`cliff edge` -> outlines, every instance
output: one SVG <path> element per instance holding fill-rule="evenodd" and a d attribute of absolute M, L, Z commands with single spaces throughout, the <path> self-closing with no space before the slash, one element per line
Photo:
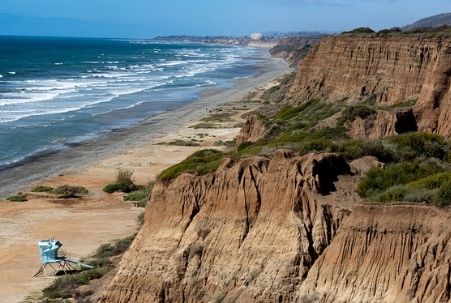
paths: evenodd
<path fill-rule="evenodd" d="M 346 99 L 350 102 L 364 102 L 387 106 L 393 106 L 409 101 L 416 101 L 414 108 L 419 130 L 440 134 L 446 137 L 451 138 L 451 37 L 424 38 L 404 36 L 386 37 L 365 37 L 339 36 L 325 39 L 310 52 L 299 64 L 296 79 L 290 91 L 291 104 L 301 104 L 309 100 L 316 98 L 328 99 L 334 101 Z"/>

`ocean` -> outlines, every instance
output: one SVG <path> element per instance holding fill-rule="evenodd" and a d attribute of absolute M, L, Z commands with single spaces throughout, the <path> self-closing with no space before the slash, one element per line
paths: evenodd
<path fill-rule="evenodd" d="M 150 116 L 179 107 L 198 98 L 200 92 L 207 88 L 228 88 L 233 86 L 236 79 L 255 76 L 263 59 L 262 50 L 252 48 L 186 43 L 157 42 L 149 40 L 15 37 L 0 37 L 0 170 L 19 164 L 31 157 L 68 148 L 72 145 L 103 136 L 117 129 L 135 125 Z"/>

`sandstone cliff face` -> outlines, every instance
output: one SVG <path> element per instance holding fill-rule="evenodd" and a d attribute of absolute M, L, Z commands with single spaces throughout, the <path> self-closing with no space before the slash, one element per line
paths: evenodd
<path fill-rule="evenodd" d="M 419 206 L 363 206 L 354 210 L 350 216 L 344 221 L 332 243 L 309 271 L 307 278 L 298 290 L 298 296 L 314 298 L 316 302 L 391 302 L 395 303 L 412 302 L 451 302 L 451 225 L 451 213 L 429 207 Z"/>
<path fill-rule="evenodd" d="M 439 38 L 423 39 L 412 37 L 391 37 L 387 38 L 379 37 L 364 38 L 360 37 L 333 37 L 325 39 L 311 51 L 299 65 L 296 80 L 290 92 L 290 98 L 295 105 L 313 98 L 327 98 L 331 100 L 338 100 L 344 98 L 350 98 L 351 102 L 366 100 L 384 104 L 394 104 L 412 99 L 419 99 L 415 108 L 419 130 L 427 131 L 441 134 L 447 137 L 451 137 L 451 95 L 450 91 L 451 75 L 451 38 Z"/>
<path fill-rule="evenodd" d="M 384 111 L 378 111 L 374 117 L 370 117 L 366 119 L 362 119 L 358 117 L 353 121 L 347 125 L 348 133 L 352 138 L 359 139 L 380 139 L 389 136 L 417 130 L 417 125 L 414 114 L 412 110 L 405 111 L 392 112 Z"/>
<path fill-rule="evenodd" d="M 168 185 L 158 184 L 146 209 L 145 222 L 131 248 L 125 255 L 115 278 L 104 294 L 101 302 L 292 302 L 296 296 L 296 291 L 312 266 L 332 240 L 342 221 L 350 213 L 346 208 L 320 202 L 317 198 L 334 190 L 337 175 L 349 173 L 349 166 L 340 158 L 332 154 L 310 155 L 295 157 L 287 152 L 280 152 L 272 159 L 258 157 L 241 161 L 236 164 L 226 163 L 214 174 L 202 177 L 183 175 Z"/>
<path fill-rule="evenodd" d="M 124 256 L 117 275 L 104 292 L 100 302 L 319 302 L 327 303 L 340 302 L 434 303 L 451 302 L 451 211 L 425 206 L 403 206 L 363 205 L 355 194 L 356 176 L 379 164 L 375 158 L 368 157 L 353 161 L 349 166 L 340 158 L 332 154 L 311 154 L 299 157 L 282 150 L 272 158 L 256 157 L 234 163 L 227 161 L 213 174 L 201 177 L 184 174 L 169 184 L 158 184 L 146 209 L 145 222 L 129 251 Z"/>
<path fill-rule="evenodd" d="M 245 123 L 240 130 L 240 132 L 236 139 L 238 145 L 245 142 L 255 142 L 263 138 L 266 132 L 266 128 L 262 122 L 256 115 L 252 115 L 247 119 Z"/>

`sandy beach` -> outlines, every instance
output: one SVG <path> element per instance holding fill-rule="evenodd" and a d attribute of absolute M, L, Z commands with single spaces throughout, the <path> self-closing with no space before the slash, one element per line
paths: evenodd
<path fill-rule="evenodd" d="M 133 169 L 136 183 L 145 184 L 153 180 L 161 170 L 182 160 L 197 150 L 207 148 L 226 149 L 226 145 L 220 143 L 233 140 L 239 132 L 239 123 L 243 122 L 242 115 L 258 107 L 258 102 L 242 99 L 252 91 L 261 91 L 264 87 L 274 85 L 274 79 L 290 70 L 283 60 L 268 58 L 261 66 L 259 76 L 238 80 L 233 88 L 220 90 L 205 90 L 199 99 L 172 111 L 151 117 L 134 127 L 119 130 L 97 141 L 80 144 L 62 152 L 48 155 L 16 167 L 0 172 L 0 195 L 5 196 L 18 191 L 28 191 L 32 185 L 41 184 L 56 186 L 66 184 L 84 186 L 91 192 L 87 197 L 77 200 L 63 200 L 43 195 L 30 196 L 27 203 L 0 202 L 0 286 L 0 302 L 21 302 L 27 295 L 39 292 L 42 288 L 51 283 L 52 279 L 32 279 L 33 274 L 39 267 L 39 258 L 36 244 L 38 240 L 53 237 L 63 241 L 65 250 L 84 256 L 92 254 L 99 245 L 131 235 L 138 229 L 137 217 L 143 210 L 123 201 L 122 194 L 105 194 L 101 189 L 108 183 L 113 181 L 119 168 Z M 226 120 L 219 122 L 214 122 L 211 128 L 192 127 L 203 122 L 202 118 L 210 115 L 209 111 L 228 113 Z"/>

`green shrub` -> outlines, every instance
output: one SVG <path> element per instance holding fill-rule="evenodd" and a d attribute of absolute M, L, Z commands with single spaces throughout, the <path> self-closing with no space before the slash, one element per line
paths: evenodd
<path fill-rule="evenodd" d="M 200 121 L 208 123 L 211 122 L 232 122 L 231 117 L 237 113 L 233 111 L 222 111 L 224 112 L 212 113 L 208 116 L 202 118 Z"/>
<path fill-rule="evenodd" d="M 374 156 L 380 161 L 385 163 L 389 163 L 397 160 L 397 156 L 395 151 L 380 140 L 371 141 L 357 140 L 345 140 L 336 145 L 333 151 L 342 154 L 346 159 L 351 160 L 357 159 L 366 156 Z"/>
<path fill-rule="evenodd" d="M 377 200 L 383 202 L 403 201 L 405 196 L 407 192 L 407 189 L 405 185 L 396 185 L 389 188 L 383 192 L 376 196 L 375 200 Z"/>
<path fill-rule="evenodd" d="M 338 119 L 337 124 L 339 126 L 344 126 L 347 122 L 351 122 L 355 120 L 357 118 L 365 119 L 377 113 L 374 109 L 367 105 L 363 104 L 357 104 L 359 105 L 350 106 L 345 109 L 342 113 L 340 118 Z"/>
<path fill-rule="evenodd" d="M 315 124 L 335 114 L 340 110 L 342 105 L 342 100 L 334 103 L 328 103 L 324 101 L 317 99 L 313 99 L 307 102 L 300 106 L 300 114 L 298 120 L 309 121 Z"/>
<path fill-rule="evenodd" d="M 437 158 L 441 160 L 447 161 L 447 158 L 450 153 L 450 145 L 440 136 L 431 134 L 414 132 L 413 133 L 398 135 L 387 139 L 370 141 L 358 140 L 349 140 L 340 142 L 337 146 L 336 152 L 340 152 L 348 159 L 356 159 L 363 156 L 373 156 L 382 162 L 387 163 L 394 162 L 402 160 L 407 161 L 413 161 L 418 158 Z"/>
<path fill-rule="evenodd" d="M 31 192 L 36 192 L 40 193 L 44 192 L 51 193 L 53 190 L 53 188 L 48 186 L 40 185 L 37 186 L 32 189 L 31 188 Z"/>
<path fill-rule="evenodd" d="M 308 146 L 317 147 L 321 144 L 322 145 L 326 144 L 328 147 L 332 147 L 331 142 L 333 140 L 341 140 L 347 138 L 346 130 L 342 127 L 337 127 L 333 128 L 324 128 L 317 130 L 288 130 L 283 132 L 274 140 L 268 145 L 273 146 L 278 146 L 292 143 L 296 143 L 303 147 L 307 152 Z"/>
<path fill-rule="evenodd" d="M 376 32 L 372 29 L 368 27 L 359 27 L 350 31 L 344 32 L 345 34 L 348 33 L 365 34 L 371 34 Z"/>
<path fill-rule="evenodd" d="M 121 190 L 121 188 L 120 184 L 114 183 L 109 183 L 111 184 L 107 184 L 103 189 L 104 192 L 111 194 L 113 193 Z"/>
<path fill-rule="evenodd" d="M 446 171 L 448 172 L 443 172 L 431 175 L 421 179 L 415 181 L 410 183 L 409 184 L 410 189 L 421 188 L 428 189 L 426 190 L 436 189 L 449 182 L 451 182 L 451 171 Z"/>
<path fill-rule="evenodd" d="M 87 189 L 81 186 L 79 186 L 62 185 L 56 188 L 51 192 L 56 195 L 60 198 L 77 198 L 88 194 L 89 192 Z"/>
<path fill-rule="evenodd" d="M 134 184 L 133 178 L 133 170 L 125 169 L 119 169 L 116 178 L 115 182 L 107 185 L 103 188 L 103 191 L 110 194 L 116 192 L 120 191 L 125 193 L 129 193 L 138 189 L 138 186 Z"/>
<path fill-rule="evenodd" d="M 238 159 L 244 156 L 248 156 L 255 155 L 259 154 L 262 150 L 262 146 L 257 142 L 256 143 L 250 142 L 246 142 L 239 145 L 236 150 L 234 154 L 233 152 L 233 157 Z"/>
<path fill-rule="evenodd" d="M 317 139 L 323 139 L 336 140 L 347 139 L 348 137 L 346 130 L 344 127 L 327 127 L 314 131 L 310 132 L 310 137 Z"/>
<path fill-rule="evenodd" d="M 300 107 L 297 107 L 287 106 L 283 108 L 280 111 L 275 114 L 274 119 L 279 120 L 288 120 L 294 117 L 304 108 Z"/>
<path fill-rule="evenodd" d="M 297 107 L 289 106 L 284 107 L 277 113 L 273 117 L 273 121 L 285 121 L 292 120 L 296 122 L 314 122 L 314 124 L 327 118 L 338 112 L 341 106 L 340 101 L 334 104 L 328 103 L 317 99 L 313 99 Z"/>
<path fill-rule="evenodd" d="M 124 201 L 129 201 L 138 202 L 137 205 L 139 207 L 145 207 L 147 203 L 147 202 L 150 198 L 151 193 L 154 186 L 154 182 L 149 182 L 147 186 L 144 188 L 131 192 L 124 196 Z"/>
<path fill-rule="evenodd" d="M 451 203 L 451 180 L 448 180 L 442 184 L 433 198 L 433 203 L 437 206 L 441 207 L 450 205 Z"/>
<path fill-rule="evenodd" d="M 448 143 L 448 150 L 446 155 L 443 160 L 444 161 L 448 163 L 451 163 L 451 147 Z"/>
<path fill-rule="evenodd" d="M 312 139 L 300 144 L 299 148 L 301 151 L 306 153 L 316 151 L 320 152 L 321 151 L 331 151 L 333 150 L 335 146 L 331 139 Z"/>
<path fill-rule="evenodd" d="M 22 194 L 23 193 L 19 193 L 15 195 L 13 195 L 8 197 L 7 200 L 11 202 L 26 202 L 27 200 L 27 199 L 26 195 Z"/>
<path fill-rule="evenodd" d="M 363 140 L 346 140 L 334 146 L 333 152 L 341 153 L 347 160 L 352 160 L 357 159 L 363 156 L 364 156 L 364 151 L 363 151 L 365 143 Z"/>
<path fill-rule="evenodd" d="M 401 156 L 405 159 L 414 159 L 418 157 L 433 158 L 437 158 L 443 160 L 447 155 L 449 147 L 445 141 L 442 136 L 427 133 L 417 132 L 412 133 L 404 134 L 392 137 L 388 140 L 392 143 L 395 144 Z"/>
<path fill-rule="evenodd" d="M 163 171 L 158 177 L 159 180 L 166 181 L 172 180 L 184 172 L 193 174 L 202 175 L 216 171 L 220 164 L 223 158 L 223 154 L 219 151 L 210 149 L 199 151 L 190 156 L 183 161 Z"/>
<path fill-rule="evenodd" d="M 132 235 L 132 236 L 122 239 L 118 240 L 115 242 L 111 244 L 111 243 L 101 245 L 97 250 L 93 257 L 95 259 L 102 259 L 111 257 L 119 255 L 125 252 L 130 246 L 133 242 L 134 239 L 136 235 Z"/>
<path fill-rule="evenodd" d="M 359 182 L 358 191 L 360 195 L 374 201 L 387 202 L 405 201 L 406 202 L 418 202 L 433 203 L 438 206 L 444 206 L 450 204 L 449 190 L 451 183 L 451 171 L 447 168 L 437 161 L 428 160 L 421 162 L 405 162 L 398 164 L 388 166 L 384 168 L 375 168 L 369 171 L 365 177 Z"/>
<path fill-rule="evenodd" d="M 148 198 L 150 193 L 149 192 L 147 189 L 143 189 L 143 190 L 134 191 L 129 193 L 123 197 L 124 201 L 139 201 Z"/>
<path fill-rule="evenodd" d="M 191 126 L 191 128 L 198 129 L 211 129 L 218 128 L 218 125 L 213 123 L 207 122 L 202 122 L 195 125 Z"/>
<path fill-rule="evenodd" d="M 378 36 L 384 36 L 395 33 L 398 34 L 402 32 L 402 30 L 398 27 L 393 27 L 395 28 L 385 29 L 381 30 L 377 32 Z"/>
<path fill-rule="evenodd" d="M 386 190 L 395 185 L 401 185 L 427 177 L 444 171 L 443 167 L 431 162 L 426 161 L 421 163 L 408 162 L 404 162 L 397 164 L 387 166 L 383 168 L 373 168 L 360 180 L 358 187 L 358 192 L 362 197 L 371 198 L 381 194 Z"/>
<path fill-rule="evenodd" d="M 434 190 L 422 188 L 418 188 L 412 189 L 408 188 L 402 200 L 405 201 L 417 203 L 421 203 L 433 201 L 433 198 L 437 191 L 438 190 Z"/>
<path fill-rule="evenodd" d="M 132 177 L 133 175 L 133 170 L 127 169 L 119 169 L 119 170 L 116 177 L 116 183 L 129 186 L 134 184 Z"/>
<path fill-rule="evenodd" d="M 105 269 L 94 268 L 94 269 L 87 270 L 79 273 L 70 275 L 66 275 L 57 279 L 53 281 L 51 285 L 47 287 L 42 291 L 44 296 L 48 299 L 55 299 L 60 298 L 64 299 L 71 298 L 73 294 L 74 290 L 80 286 L 88 284 L 92 280 L 101 278 L 106 272 Z"/>
<path fill-rule="evenodd" d="M 386 163 L 397 161 L 398 157 L 395 151 L 384 143 L 384 142 L 379 140 L 377 141 L 373 141 L 365 142 L 363 146 L 363 155 L 366 156 L 372 156 L 376 157 L 379 161 Z"/>

